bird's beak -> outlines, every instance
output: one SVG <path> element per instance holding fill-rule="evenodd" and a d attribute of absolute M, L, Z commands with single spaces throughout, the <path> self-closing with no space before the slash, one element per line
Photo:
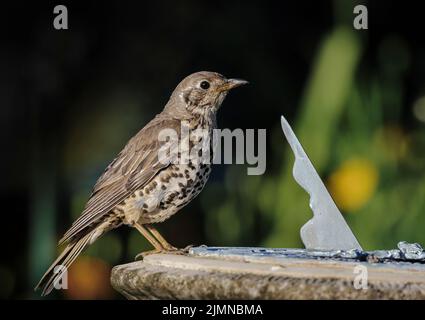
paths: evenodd
<path fill-rule="evenodd" d="M 249 83 L 248 81 L 240 79 L 229 79 L 222 85 L 221 85 L 219 90 L 222 91 L 228 91 L 235 88 Z"/>

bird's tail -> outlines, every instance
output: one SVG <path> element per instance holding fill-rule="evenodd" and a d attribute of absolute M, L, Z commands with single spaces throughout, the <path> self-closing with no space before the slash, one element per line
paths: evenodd
<path fill-rule="evenodd" d="M 93 242 L 93 237 L 95 234 L 95 230 L 94 230 L 81 237 L 70 242 L 68 245 L 59 256 L 53 263 L 46 272 L 41 279 L 37 285 L 34 290 L 39 290 L 37 289 L 42 288 L 42 296 L 48 295 L 52 291 L 56 284 L 60 281 L 64 271 L 67 271 L 69 267 L 78 256 L 89 244 Z M 62 270 L 57 270 L 54 268 L 58 266 L 62 266 Z"/>

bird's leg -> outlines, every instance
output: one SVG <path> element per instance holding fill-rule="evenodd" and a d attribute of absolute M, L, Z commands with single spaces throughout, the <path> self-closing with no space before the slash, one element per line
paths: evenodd
<path fill-rule="evenodd" d="M 135 228 L 152 244 L 156 250 L 163 250 L 164 248 L 161 243 L 154 238 L 148 231 L 144 226 L 136 222 L 134 225 Z"/>
<path fill-rule="evenodd" d="M 157 229 L 150 225 L 146 225 L 146 227 L 153 236 L 161 245 L 165 250 L 170 251 L 174 251 L 178 250 L 178 249 L 167 242 L 158 231 Z"/>
<path fill-rule="evenodd" d="M 183 249 L 178 249 L 168 243 L 156 229 L 150 225 L 143 225 L 136 222 L 132 225 L 154 246 L 155 249 L 139 253 L 135 258 L 135 260 L 143 259 L 146 256 L 150 254 L 161 253 L 165 252 L 163 253 L 183 254 L 187 253 L 191 245 Z"/>
<path fill-rule="evenodd" d="M 163 251 L 164 251 L 164 249 L 162 245 L 154 238 L 144 226 L 136 222 L 132 225 L 154 246 L 155 249 L 144 252 L 138 253 L 140 254 L 136 255 L 135 260 L 137 260 L 141 258 L 143 259 L 146 255 L 150 254 L 159 253 Z"/>
<path fill-rule="evenodd" d="M 146 225 L 146 227 L 151 233 L 161 244 L 165 250 L 169 251 L 169 253 L 184 254 L 188 253 L 190 248 L 194 245 L 190 245 L 182 249 L 179 249 L 173 246 L 166 241 L 158 231 L 158 230 L 151 225 Z"/>

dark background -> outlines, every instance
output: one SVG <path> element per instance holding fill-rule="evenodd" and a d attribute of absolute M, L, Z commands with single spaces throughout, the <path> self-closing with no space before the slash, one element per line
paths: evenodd
<path fill-rule="evenodd" d="M 267 171 L 263 177 L 246 176 L 246 166 L 217 165 L 203 194 L 160 228 L 171 243 L 181 247 L 190 243 L 211 245 L 300 247 L 299 228 L 311 215 L 308 209 L 308 198 L 288 174 L 292 158 L 279 127 L 279 117 L 283 113 L 300 133 L 300 139 L 365 249 L 392 248 L 401 240 L 425 242 L 425 186 L 424 182 L 425 136 L 425 102 L 421 98 L 425 91 L 425 47 L 422 9 L 417 1 L 247 1 L 81 1 L 1 3 L 0 12 L 0 102 L 2 231 L 1 235 L 0 298 L 38 298 L 31 290 L 56 254 L 55 243 L 81 211 L 96 179 L 129 138 L 163 108 L 171 92 L 181 79 L 193 72 L 207 70 L 249 80 L 251 85 L 232 92 L 226 99 L 218 117 L 219 128 L 267 128 Z M 70 290 L 53 297 L 78 298 L 114 298 L 108 279 L 111 266 L 132 260 L 135 254 L 150 247 L 136 232 L 123 227 L 93 246 L 70 272 Z M 353 7 L 359 3 L 368 5 L 369 30 L 353 30 Z M 68 6 L 69 30 L 55 30 L 53 8 L 59 4 Z"/>

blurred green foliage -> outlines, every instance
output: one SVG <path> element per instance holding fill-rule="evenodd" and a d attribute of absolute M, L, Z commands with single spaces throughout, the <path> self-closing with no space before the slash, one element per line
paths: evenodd
<path fill-rule="evenodd" d="M 351 170 L 348 183 L 355 187 L 337 191 L 349 200 L 351 192 L 368 192 L 362 197 L 362 203 L 355 203 L 356 209 L 344 210 L 346 203 L 338 203 L 354 232 L 365 249 L 394 248 L 399 240 L 425 243 L 425 161 L 424 128 L 406 132 L 400 125 L 403 104 L 401 86 L 403 74 L 409 63 L 408 50 L 405 43 L 396 37 L 389 37 L 383 41 L 379 58 L 379 74 L 356 77 L 362 50 L 361 42 L 356 33 L 345 27 L 338 27 L 324 38 L 317 55 L 299 112 L 295 121 L 295 131 L 319 173 L 325 180 L 338 170 L 339 166 L 352 159 L 362 159 L 372 168 L 350 167 L 344 171 Z M 292 176 L 293 156 L 282 134 L 276 129 L 273 134 L 281 135 L 280 139 L 273 139 L 272 149 L 267 156 L 278 157 L 281 164 L 281 175 L 246 176 L 243 169 L 235 166 L 227 168 L 224 191 L 219 185 L 210 185 L 202 195 L 204 207 L 207 214 L 205 227 L 212 243 L 222 245 L 256 245 L 256 236 L 255 220 L 270 226 L 270 230 L 263 230 L 262 245 L 277 247 L 301 247 L 299 229 L 312 215 L 308 205 L 309 197 L 295 182 Z M 378 187 L 372 185 L 376 174 L 378 179 Z M 226 200 L 220 202 L 210 201 L 215 197 Z M 345 187 L 341 182 L 336 181 L 336 187 Z M 339 179 L 345 179 L 340 173 Z"/>
<path fill-rule="evenodd" d="M 296 133 L 319 173 L 327 183 L 330 177 L 334 177 L 331 192 L 335 192 L 337 203 L 362 245 L 366 249 L 394 248 L 399 240 L 415 241 L 425 243 L 424 225 L 425 191 L 424 162 L 419 159 L 425 158 L 423 128 L 406 132 L 400 124 L 401 110 L 403 106 L 401 84 L 403 73 L 409 63 L 408 47 L 397 37 L 387 37 L 381 44 L 378 59 L 378 74 L 359 75 L 362 52 L 362 40 L 354 30 L 341 24 L 324 37 L 317 51 L 296 117 L 292 120 Z M 271 144 L 267 154 L 273 161 L 281 164 L 276 174 L 267 173 L 262 176 L 247 176 L 246 167 L 234 165 L 226 167 L 224 181 L 211 181 L 199 197 L 204 216 L 203 223 L 208 245 L 241 246 L 302 247 L 299 234 L 300 227 L 312 216 L 309 206 L 309 197 L 295 182 L 292 176 L 293 156 L 279 127 L 279 118 L 276 118 L 276 127 L 268 131 Z M 98 256 L 111 265 L 118 263 L 123 255 L 130 260 L 139 252 L 149 248 L 147 242 L 134 231 L 123 243 L 116 234 L 107 235 L 84 254 Z M 109 128 L 109 123 L 119 124 L 108 120 L 108 111 L 114 117 L 113 108 L 102 108 L 105 121 L 95 121 L 101 125 L 84 131 L 86 139 L 74 138 L 81 146 L 69 145 L 69 162 L 79 168 L 85 153 L 91 154 L 92 137 L 100 136 L 103 130 L 124 131 L 119 128 Z M 125 114 L 135 115 L 132 102 L 121 98 L 116 100 Z M 122 119 L 124 124 L 136 127 L 140 117 L 129 116 Z M 76 198 L 81 200 L 88 190 L 77 188 Z M 72 212 L 74 216 L 80 213 L 83 201 Z M 359 158 L 361 165 L 352 165 Z M 77 154 L 72 153 L 76 149 L 81 151 Z M 90 161 L 98 161 L 90 156 Z M 105 154 L 110 151 L 100 151 Z"/>
<path fill-rule="evenodd" d="M 29 10 L 4 10 L 7 14 L 18 13 L 20 21 L 37 21 L 8 44 L 6 55 L 0 54 L 1 70 L 10 68 L 0 92 L 6 108 L 2 108 L 1 127 L 11 138 L 6 140 L 10 163 L 5 171 L 11 216 L 26 217 L 9 222 L 10 229 L 3 233 L 6 240 L 20 241 L 0 265 L 0 297 L 38 297 L 31 289 L 57 253 L 55 242 L 81 212 L 98 176 L 129 139 L 160 110 L 172 88 L 182 76 L 203 69 L 218 71 L 228 76 L 246 77 L 253 84 L 229 96 L 219 114 L 219 128 L 267 128 L 267 170 L 263 176 L 248 176 L 245 165 L 224 165 L 215 167 L 209 182 L 200 196 L 169 221 L 159 226 L 165 237 L 177 246 L 196 245 L 302 247 L 298 229 L 312 216 L 308 196 L 292 178 L 293 156 L 280 128 L 279 114 L 285 115 L 364 249 L 394 248 L 399 240 L 425 244 L 425 103 L 423 83 L 425 72 L 423 44 L 414 45 L 422 35 L 420 19 L 411 19 L 412 9 L 407 5 L 404 13 L 407 26 L 390 24 L 400 7 L 398 2 L 367 2 L 374 14 L 369 31 L 354 31 L 352 27 L 352 8 L 357 1 L 335 0 L 312 4 L 307 2 L 285 3 L 282 8 L 257 2 L 211 3 L 168 4 L 167 11 L 155 2 L 126 5 L 115 4 L 100 11 L 95 3 L 73 7 L 72 29 L 62 35 L 50 29 L 51 7 L 43 8 L 38 16 Z M 114 296 L 103 285 L 108 282 L 108 270 L 114 265 L 131 261 L 137 253 L 151 249 L 146 240 L 135 231 L 125 227 L 106 235 L 90 247 L 76 269 L 75 278 L 79 285 L 68 298 Z M 91 276 L 92 266 L 101 266 L 98 279 Z M 25 222 L 28 227 L 28 236 L 19 235 Z M 6 117 L 8 111 L 15 118 L 17 125 Z M 24 114 L 29 119 L 28 123 L 21 119 Z M 28 143 L 16 148 L 19 141 Z"/>

